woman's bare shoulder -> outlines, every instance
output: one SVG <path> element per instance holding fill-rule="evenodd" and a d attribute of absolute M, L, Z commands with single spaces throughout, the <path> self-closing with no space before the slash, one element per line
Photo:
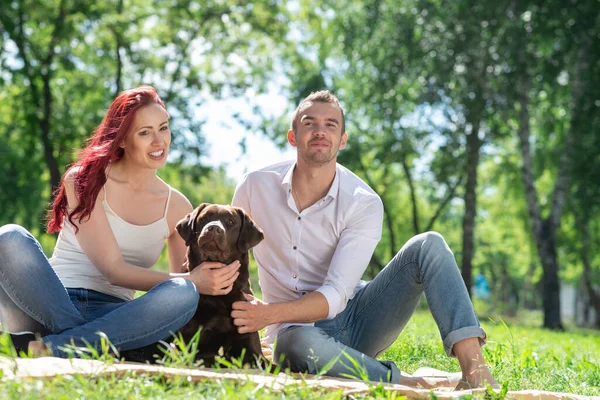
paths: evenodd
<path fill-rule="evenodd" d="M 64 178 L 63 178 L 65 183 L 72 184 L 76 181 L 75 180 L 80 172 L 81 172 L 82 168 L 81 166 L 73 166 L 68 169 L 65 173 Z"/>
<path fill-rule="evenodd" d="M 169 206 L 169 215 L 176 218 L 178 220 L 184 217 L 194 209 L 192 205 L 185 195 L 184 195 L 178 190 L 172 187 L 171 188 L 171 198 Z"/>

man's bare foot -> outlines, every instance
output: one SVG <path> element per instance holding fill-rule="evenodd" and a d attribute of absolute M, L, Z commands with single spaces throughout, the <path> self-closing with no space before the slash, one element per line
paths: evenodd
<path fill-rule="evenodd" d="M 477 388 L 486 388 L 488 384 L 494 389 L 498 390 L 502 388 L 498 383 L 493 377 L 487 366 L 485 364 L 473 370 L 467 376 L 463 375 L 463 377 L 455 388 L 455 390 L 465 390 Z"/>
<path fill-rule="evenodd" d="M 454 390 L 462 390 L 476 388 L 484 388 L 489 384 L 495 389 L 500 389 L 501 387 L 493 377 L 482 355 L 478 338 L 468 338 L 455 344 L 453 350 L 458 359 L 462 373 L 462 378 Z"/>
<path fill-rule="evenodd" d="M 29 354 L 33 356 L 34 357 L 38 357 L 49 356 L 50 352 L 43 342 L 39 341 L 31 341 L 28 346 Z"/>

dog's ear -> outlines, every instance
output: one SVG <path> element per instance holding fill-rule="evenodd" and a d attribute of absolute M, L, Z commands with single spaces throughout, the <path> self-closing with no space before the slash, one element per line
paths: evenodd
<path fill-rule="evenodd" d="M 242 208 L 236 207 L 236 210 L 240 217 L 242 222 L 237 242 L 237 246 L 240 251 L 244 253 L 248 252 L 249 249 L 255 246 L 259 243 L 264 239 L 264 235 L 261 229 L 254 223 L 250 217 Z"/>
<path fill-rule="evenodd" d="M 195 240 L 196 232 L 196 221 L 198 216 L 202 211 L 210 203 L 202 203 L 194 210 L 177 223 L 176 228 L 180 236 L 185 240 L 186 246 L 188 246 Z"/>

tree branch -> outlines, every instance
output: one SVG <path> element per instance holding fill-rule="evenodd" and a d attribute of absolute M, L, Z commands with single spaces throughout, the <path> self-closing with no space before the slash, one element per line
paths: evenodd
<path fill-rule="evenodd" d="M 441 214 L 441 213 L 446 206 L 455 196 L 456 191 L 458 187 L 462 186 L 464 178 L 464 175 L 461 174 L 456 184 L 452 186 L 444 199 L 437 209 L 424 230 L 425 232 L 433 230 L 433 226 L 437 219 Z"/>

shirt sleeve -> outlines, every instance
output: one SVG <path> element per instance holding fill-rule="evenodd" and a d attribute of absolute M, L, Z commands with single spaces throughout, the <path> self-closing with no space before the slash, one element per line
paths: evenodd
<path fill-rule="evenodd" d="M 238 184 L 236 187 L 232 200 L 231 205 L 242 208 L 246 211 L 251 214 L 250 203 L 250 193 L 249 174 L 246 174 Z"/>
<path fill-rule="evenodd" d="M 327 319 L 331 319 L 344 310 L 349 299 L 356 287 L 368 265 L 377 244 L 381 238 L 383 219 L 383 206 L 379 196 L 369 196 L 367 201 L 358 202 L 350 217 L 347 225 L 341 234 L 339 241 L 331 261 L 328 272 L 323 285 L 316 290 L 325 296 L 329 306 Z"/>

